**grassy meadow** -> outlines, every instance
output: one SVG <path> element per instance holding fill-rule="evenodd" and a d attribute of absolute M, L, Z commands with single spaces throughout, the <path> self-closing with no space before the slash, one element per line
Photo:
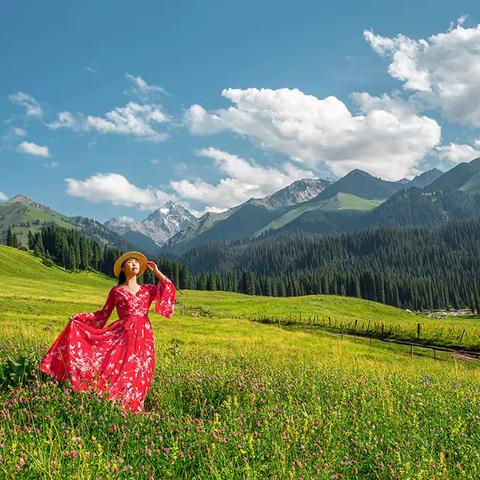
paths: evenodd
<path fill-rule="evenodd" d="M 156 339 L 156 374 L 146 402 L 147 411 L 141 414 L 125 413 L 109 401 L 92 394 L 79 393 L 35 374 L 34 367 L 75 312 L 99 310 L 115 280 L 95 273 L 68 273 L 57 267 L 47 267 L 29 253 L 0 245 L 0 364 L 5 365 L 23 358 L 31 374 L 23 383 L 0 390 L 0 478 L 41 479 L 275 479 L 471 479 L 480 477 L 480 363 L 442 352 L 434 359 L 428 355 L 410 355 L 404 346 L 334 335 L 329 332 L 281 328 L 277 325 L 248 320 L 254 316 L 287 319 L 308 325 L 317 317 L 344 324 L 351 322 L 390 325 L 400 333 L 421 323 L 424 332 L 447 344 L 454 335 L 447 332 L 459 328 L 466 331 L 460 345 L 478 346 L 478 320 L 435 320 L 364 300 L 320 295 L 291 298 L 262 298 L 228 292 L 178 291 L 176 313 L 169 320 L 151 311 L 150 315 Z M 115 310 L 109 322 L 117 319 Z"/>

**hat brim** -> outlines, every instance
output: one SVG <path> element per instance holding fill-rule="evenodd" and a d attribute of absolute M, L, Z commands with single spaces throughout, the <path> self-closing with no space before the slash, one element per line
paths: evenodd
<path fill-rule="evenodd" d="M 145 255 L 140 252 L 134 251 L 130 251 L 125 253 L 118 257 L 114 264 L 113 271 L 114 275 L 118 278 L 121 272 L 122 263 L 126 260 L 130 258 L 134 258 L 138 260 L 140 265 L 140 269 L 137 275 L 139 277 L 144 273 L 147 267 L 147 259 Z"/>

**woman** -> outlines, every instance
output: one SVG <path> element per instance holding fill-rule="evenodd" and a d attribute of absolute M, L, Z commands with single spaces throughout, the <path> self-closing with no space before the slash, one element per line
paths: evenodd
<path fill-rule="evenodd" d="M 155 262 L 148 260 L 141 252 L 130 251 L 120 256 L 115 262 L 114 273 L 119 280 L 118 284 L 110 290 L 105 304 L 102 309 L 93 313 L 82 312 L 71 316 L 67 325 L 40 363 L 40 369 L 55 379 L 62 382 L 68 379 L 75 391 L 96 389 L 101 392 L 108 392 L 108 398 L 119 402 L 124 409 L 139 412 L 143 410 L 145 397 L 149 389 L 153 375 L 155 358 L 154 336 L 148 314 L 151 303 L 155 300 L 155 311 L 166 317 L 173 316 L 176 293 L 176 288 L 172 281 L 160 272 Z M 136 279 L 144 273 L 147 267 L 159 281 L 157 284 L 138 284 Z M 115 305 L 120 319 L 104 327 Z"/>

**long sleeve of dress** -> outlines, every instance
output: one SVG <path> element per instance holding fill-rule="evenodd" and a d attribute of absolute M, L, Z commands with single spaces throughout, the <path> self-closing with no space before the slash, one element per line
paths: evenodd
<path fill-rule="evenodd" d="M 159 280 L 157 284 L 148 284 L 150 293 L 150 300 L 151 302 L 155 301 L 154 311 L 158 313 L 168 318 L 172 316 L 174 312 L 175 301 L 176 297 L 176 288 L 174 283 L 167 277 L 163 285 Z"/>
<path fill-rule="evenodd" d="M 109 293 L 105 303 L 103 307 L 99 310 L 91 313 L 85 312 L 77 313 L 74 318 L 88 325 L 92 326 L 96 328 L 103 328 L 107 322 L 115 306 L 114 288 L 112 288 Z"/>

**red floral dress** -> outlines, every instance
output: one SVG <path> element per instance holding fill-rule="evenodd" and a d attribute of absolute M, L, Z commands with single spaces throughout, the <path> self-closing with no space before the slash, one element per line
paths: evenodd
<path fill-rule="evenodd" d="M 125 286 L 117 285 L 110 290 L 105 304 L 102 309 L 93 313 L 78 313 L 73 316 L 40 363 L 40 369 L 55 379 L 62 382 L 68 379 L 75 391 L 95 389 L 102 392 L 108 392 L 108 398 L 119 402 L 124 409 L 136 412 L 143 410 L 145 397 L 149 389 L 153 375 L 155 359 L 155 350 L 152 326 L 148 316 L 151 303 L 155 300 L 154 311 L 166 317 L 171 317 L 174 312 L 176 288 L 173 282 L 167 278 L 165 284 L 142 284 L 136 294 L 132 293 Z M 116 305 L 119 319 L 106 327 L 104 326 Z"/>

